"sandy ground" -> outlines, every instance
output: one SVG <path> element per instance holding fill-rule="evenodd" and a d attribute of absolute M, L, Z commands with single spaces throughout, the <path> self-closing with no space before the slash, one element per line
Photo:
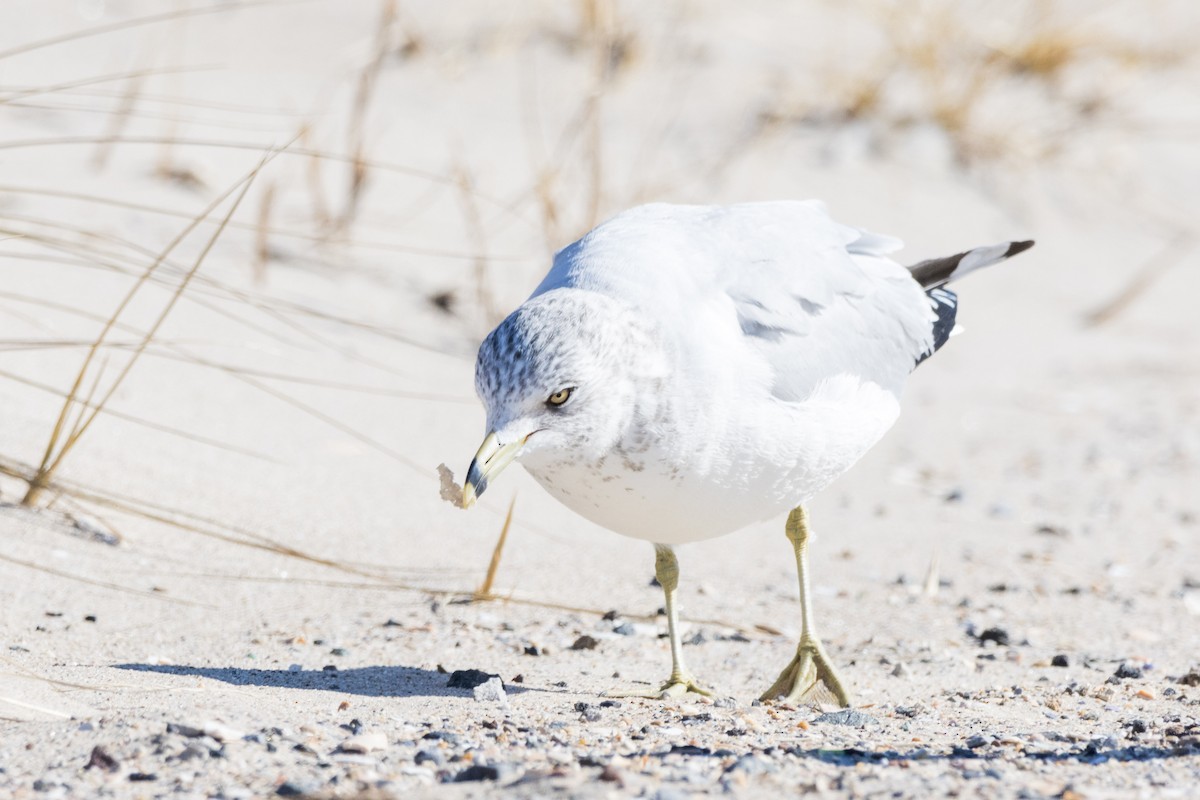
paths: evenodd
<path fill-rule="evenodd" d="M 381 38 L 377 3 L 244 4 L 13 53 L 22 44 L 164 11 L 161 3 L 21 1 L 0 9 L 0 459 L 0 797 L 579 796 L 817 793 L 824 796 L 1190 797 L 1200 781 L 1200 278 L 1195 246 L 1197 79 L 1194 64 L 1169 57 L 1198 22 L 1187 4 L 1056 7 L 1050 19 L 973 4 L 956 23 L 930 2 L 904 19 L 942 20 L 911 39 L 994 43 L 1027 28 L 1066 37 L 1081 61 L 1042 81 L 1028 64 L 982 89 L 970 126 L 951 130 L 912 113 L 930 98 L 889 45 L 889 23 L 868 5 L 677 2 L 606 12 L 607 4 L 401 3 Z M 610 212 L 647 199 L 704 202 L 822 196 L 840 219 L 906 238 L 911 261 L 994 240 L 1032 236 L 1036 250 L 961 285 L 963 334 L 914 375 L 897 428 L 853 471 L 812 504 L 818 625 L 856 695 L 855 716 L 753 702 L 791 655 L 798 628 L 794 568 L 780 519 L 680 552 L 687 659 L 718 699 L 605 701 L 606 689 L 657 684 L 670 667 L 650 548 L 574 518 L 514 469 L 468 514 L 438 500 L 437 463 L 463 471 L 483 430 L 471 378 L 478 338 L 533 287 L 552 251 Z M 339 228 L 353 174 L 346 162 L 284 153 L 267 166 L 201 269 L 34 511 L 17 506 L 89 345 L 135 280 L 199 210 L 305 127 L 294 147 L 370 159 L 352 220 Z M 84 385 L 110 385 L 216 228 L 204 222 L 165 262 L 122 315 Z M 512 497 L 516 512 L 490 601 L 472 603 Z M 884 105 L 844 114 L 861 75 L 895 74 Z M 454 670 L 498 674 L 505 691 L 447 687 Z M 1086 320 L 1141 277 L 1146 287 L 1097 326 Z"/>

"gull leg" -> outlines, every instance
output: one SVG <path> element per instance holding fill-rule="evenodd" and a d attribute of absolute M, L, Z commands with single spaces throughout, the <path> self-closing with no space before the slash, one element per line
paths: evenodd
<path fill-rule="evenodd" d="M 672 660 L 672 669 L 669 679 L 656 691 L 648 691 L 608 692 L 608 696 L 659 698 L 678 697 L 690 692 L 711 697 L 712 692 L 699 686 L 684 665 L 675 598 L 679 573 L 677 560 L 672 548 L 664 545 L 655 545 L 656 555 L 655 566 L 657 579 L 664 591 L 668 625 L 668 631 Z"/>
<path fill-rule="evenodd" d="M 849 695 L 832 665 L 815 631 L 812 620 L 808 578 L 807 545 L 809 536 L 806 511 L 799 505 L 789 515 L 786 525 L 786 534 L 794 547 L 798 573 L 801 613 L 801 637 L 795 656 L 776 681 L 762 696 L 761 700 L 780 699 L 791 703 L 808 702 L 833 702 L 842 707 L 848 707 L 851 703 Z"/>

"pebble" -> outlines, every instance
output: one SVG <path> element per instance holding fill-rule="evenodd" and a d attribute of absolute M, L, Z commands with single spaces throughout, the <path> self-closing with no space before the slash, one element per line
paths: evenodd
<path fill-rule="evenodd" d="M 811 721 L 815 723 L 832 724 L 855 727 L 863 727 L 869 724 L 880 724 L 877 719 L 854 709 L 843 709 L 838 711 L 822 714 Z"/>
<path fill-rule="evenodd" d="M 1142 669 L 1123 661 L 1113 673 L 1113 677 L 1119 679 L 1140 679 L 1142 676 Z"/>
<path fill-rule="evenodd" d="M 475 701 L 488 702 L 507 702 L 507 696 L 502 682 L 499 677 L 493 677 L 472 689 Z"/>
<path fill-rule="evenodd" d="M 119 762 L 100 746 L 95 746 L 91 752 L 89 759 L 84 769 L 89 769 L 94 767 L 108 771 L 116 771 L 119 767 Z"/>
<path fill-rule="evenodd" d="M 494 673 L 489 673 L 476 669 L 469 669 L 465 670 L 457 670 L 451 673 L 446 684 L 447 688 L 473 689 L 493 679 L 499 680 L 499 675 Z"/>
<path fill-rule="evenodd" d="M 597 639 L 589 635 L 580 635 L 573 643 L 569 649 L 577 651 L 584 650 L 595 650 L 599 643 Z"/>
<path fill-rule="evenodd" d="M 499 779 L 500 775 L 499 769 L 493 766 L 477 765 L 473 765 L 455 775 L 453 779 L 454 783 L 486 781 L 495 781 Z"/>
<path fill-rule="evenodd" d="M 440 767 L 445 762 L 445 758 L 439 751 L 431 749 L 418 751 L 414 759 L 414 764 L 419 765 L 428 762 Z"/>
<path fill-rule="evenodd" d="M 1069 659 L 1067 655 L 1063 654 L 1055 654 L 1051 660 L 1051 666 L 1058 667 L 1069 667 Z"/>
<path fill-rule="evenodd" d="M 202 729 L 204 735 L 209 736 L 221 743 L 236 741 L 244 739 L 245 733 L 223 723 L 215 721 L 205 723 Z"/>
<path fill-rule="evenodd" d="M 378 731 L 356 735 L 348 738 L 340 744 L 340 751 L 347 753 L 367 753 L 385 749 L 388 744 L 387 736 L 383 733 Z"/>
<path fill-rule="evenodd" d="M 976 637 L 980 645 L 982 645 L 990 641 L 1001 647 L 1008 646 L 1011 640 L 1007 630 L 1000 627 L 991 627 L 978 634 Z"/>

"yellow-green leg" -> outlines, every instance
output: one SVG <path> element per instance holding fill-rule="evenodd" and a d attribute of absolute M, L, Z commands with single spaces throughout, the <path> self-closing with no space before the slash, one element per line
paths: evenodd
<path fill-rule="evenodd" d="M 768 691 L 762 695 L 761 700 L 781 699 L 790 703 L 834 703 L 847 708 L 851 703 L 850 697 L 833 667 L 817 635 L 812 621 L 807 562 L 807 547 L 809 535 L 806 512 L 803 507 L 796 507 L 789 515 L 786 525 L 786 535 L 793 545 L 797 564 L 801 613 L 801 635 L 795 656 Z"/>
<path fill-rule="evenodd" d="M 669 640 L 672 659 L 672 669 L 669 679 L 656 691 L 626 691 L 608 692 L 609 696 L 661 698 L 678 697 L 690 692 L 711 697 L 712 692 L 699 686 L 684 665 L 675 598 L 679 574 L 677 559 L 672 548 L 664 545 L 655 545 L 656 554 L 655 565 L 657 579 L 664 591 Z"/>

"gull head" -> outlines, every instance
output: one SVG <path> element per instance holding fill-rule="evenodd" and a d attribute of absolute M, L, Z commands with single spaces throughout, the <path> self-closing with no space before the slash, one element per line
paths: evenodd
<path fill-rule="evenodd" d="M 488 434 L 469 466 L 462 504 L 468 508 L 502 469 L 519 457 L 534 454 L 562 459 L 598 461 L 617 445 L 632 422 L 648 378 L 654 377 L 657 351 L 636 315 L 610 298 L 593 292 L 572 288 L 556 288 L 533 297 L 506 318 L 481 344 L 476 363 L 476 390 L 486 410 Z"/>

